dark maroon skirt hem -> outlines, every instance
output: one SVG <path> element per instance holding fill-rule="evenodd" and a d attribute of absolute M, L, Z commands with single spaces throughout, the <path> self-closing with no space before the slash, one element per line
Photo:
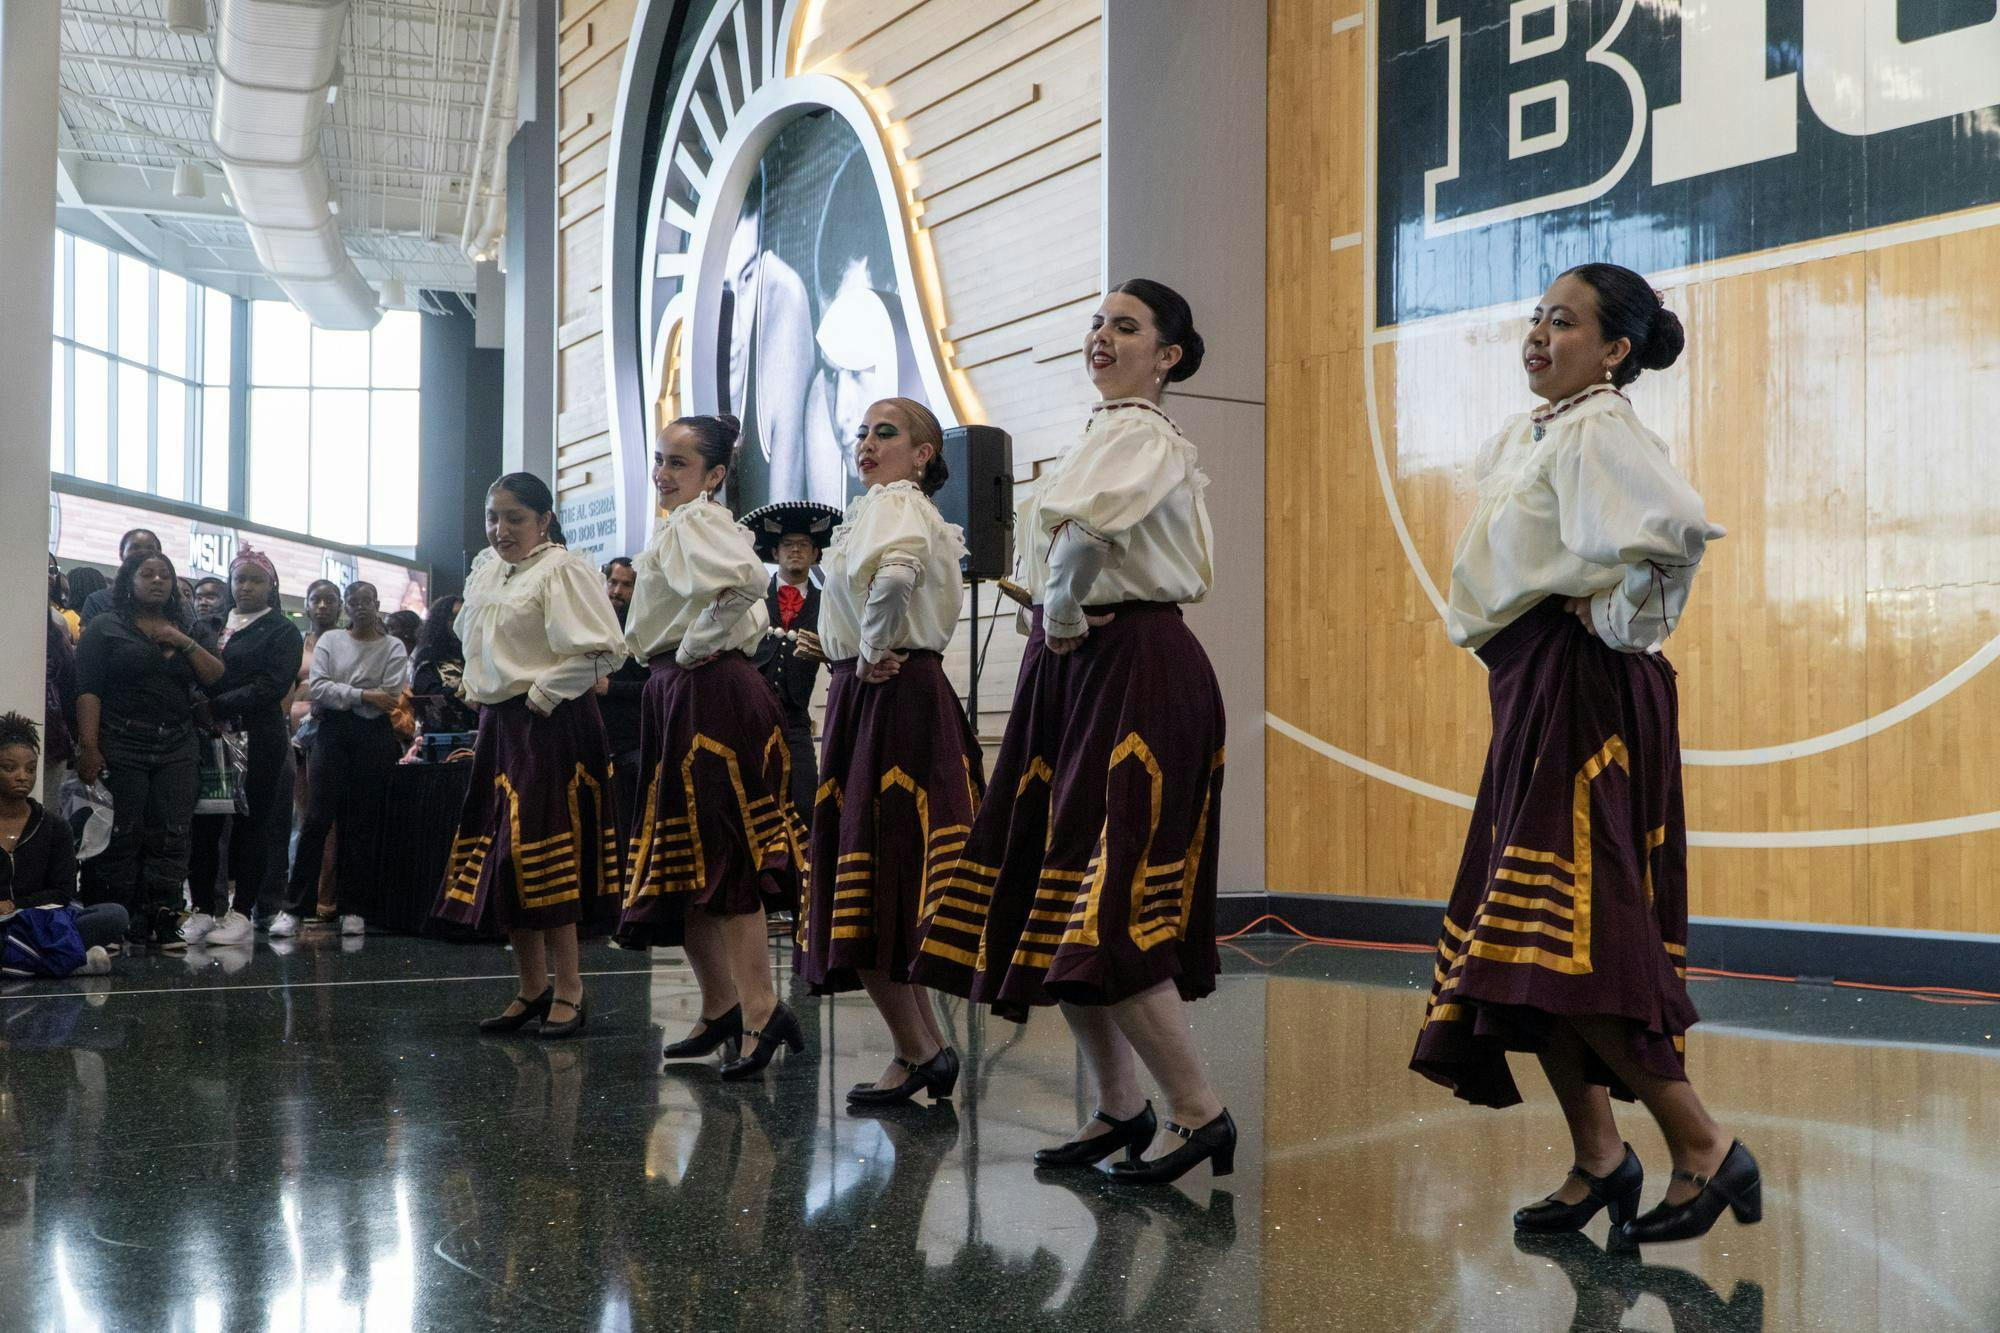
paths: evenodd
<path fill-rule="evenodd" d="M 1067 656 L 1047 651 L 1037 614 L 991 786 L 927 931 L 912 979 L 990 1005 L 999 1016 L 1019 1019 L 1031 1008 L 1058 1003 L 1113 1005 L 1170 980 L 1184 1000 L 1212 994 L 1219 965 L 1215 928 L 1219 804 L 1226 728 L 1219 686 L 1202 648 L 1173 605 L 1139 603 L 1114 607 L 1117 616 Z"/>
<path fill-rule="evenodd" d="M 554 929 L 574 924 L 586 938 L 606 935 L 614 924 L 623 871 L 615 786 L 595 697 L 587 695 L 562 703 L 546 718 L 533 713 L 523 696 L 481 708 L 468 791 L 432 919 L 447 931 L 470 929 L 477 932 Z"/>
<path fill-rule="evenodd" d="M 832 663 L 820 767 L 821 781 L 811 834 L 811 875 L 801 912 L 794 969 L 816 994 L 837 994 L 862 988 L 861 971 L 881 971 L 900 981 L 909 978 L 924 926 L 944 902 L 951 868 L 964 845 L 983 786 L 983 762 L 976 737 L 935 652 L 911 652 L 897 677 L 875 685 L 860 681 L 852 660 Z"/>
<path fill-rule="evenodd" d="M 630 870 L 617 940 L 629 948 L 681 946 L 688 912 L 725 917 L 775 910 L 789 903 L 803 862 L 802 827 L 790 802 L 790 750 L 784 742 L 782 714 L 773 691 L 741 652 L 729 652 L 697 668 L 681 668 L 670 654 L 655 658 L 642 696 L 640 761 L 644 794 L 628 855 Z"/>
<path fill-rule="evenodd" d="M 1607 1016 L 1626 1025 L 1633 1062 L 1657 1078 L 1684 1081 L 1684 1034 L 1699 1018 L 1684 986 L 1687 927 L 1686 844 L 1674 671 L 1662 656 L 1618 653 L 1600 642 L 1552 597 L 1505 629 L 1479 651 L 1488 668 L 1494 732 L 1435 959 L 1433 990 L 1410 1067 L 1473 1104 L 1504 1108 L 1521 1100 L 1505 1055 L 1540 1050 L 1564 1019 Z M 1632 1094 L 1604 1062 L 1591 1056 L 1585 1076 L 1627 1100 Z"/>

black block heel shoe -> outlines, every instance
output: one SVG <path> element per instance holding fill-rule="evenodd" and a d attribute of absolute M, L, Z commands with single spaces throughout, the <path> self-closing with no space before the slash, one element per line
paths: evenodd
<path fill-rule="evenodd" d="M 522 1012 L 512 1015 L 504 1014 L 479 1021 L 478 1030 L 485 1034 L 503 1034 L 517 1031 L 532 1021 L 545 1020 L 553 1002 L 553 989 L 551 985 L 538 997 L 531 999 L 517 995 L 515 1002 L 524 1006 Z"/>
<path fill-rule="evenodd" d="M 1588 1192 L 1583 1200 L 1573 1203 L 1563 1202 L 1552 1196 L 1516 1210 L 1512 1219 L 1518 1231 L 1546 1234 L 1581 1231 L 1604 1207 L 1609 1207 L 1612 1232 L 1614 1236 L 1623 1224 L 1637 1217 L 1644 1176 L 1642 1165 L 1627 1143 L 1624 1156 L 1615 1170 L 1600 1177 L 1589 1174 L 1579 1165 L 1573 1165 L 1569 1174 L 1585 1183 Z"/>
<path fill-rule="evenodd" d="M 870 1084 L 854 1085 L 846 1096 L 848 1104 L 855 1107 L 876 1108 L 897 1105 L 911 1101 L 918 1091 L 927 1091 L 933 1100 L 944 1100 L 951 1096 L 960 1073 L 960 1061 L 956 1051 L 946 1045 L 926 1062 L 914 1063 L 897 1056 L 893 1062 L 906 1072 L 907 1077 L 896 1087 L 883 1089 Z"/>
<path fill-rule="evenodd" d="M 1712 1177 L 1675 1169 L 1672 1177 L 1695 1185 L 1700 1192 L 1684 1203 L 1670 1204 L 1664 1201 L 1642 1216 L 1626 1223 L 1620 1234 L 1624 1240 L 1634 1244 L 1651 1244 L 1697 1238 L 1707 1233 L 1727 1208 L 1741 1225 L 1753 1224 L 1761 1220 L 1761 1178 L 1757 1163 L 1740 1141 L 1735 1141 Z"/>
<path fill-rule="evenodd" d="M 732 1081 L 747 1079 L 757 1074 L 767 1067 L 781 1044 L 796 1054 L 804 1049 L 804 1033 L 796 1014 L 780 1001 L 762 1029 L 744 1029 L 743 1036 L 756 1042 L 749 1053 L 722 1065 L 719 1071 L 721 1079 Z"/>
<path fill-rule="evenodd" d="M 538 1034 L 542 1039 L 553 1040 L 564 1039 L 574 1036 L 586 1025 L 586 1000 L 581 995 L 574 1006 L 571 1018 L 563 1023 L 551 1023 L 545 1017 Z"/>
<path fill-rule="evenodd" d="M 1157 1133 L 1158 1121 L 1150 1100 L 1138 1115 L 1122 1120 L 1113 1117 L 1100 1110 L 1095 1111 L 1093 1118 L 1111 1127 L 1107 1133 L 1065 1143 L 1057 1147 L 1038 1150 L 1033 1159 L 1038 1168 L 1092 1167 L 1123 1148 L 1128 1162 L 1138 1163 Z"/>
<path fill-rule="evenodd" d="M 1232 1174 L 1238 1132 L 1226 1108 L 1214 1120 L 1196 1129 L 1189 1129 L 1170 1120 L 1164 1123 L 1165 1130 L 1186 1140 L 1183 1146 L 1160 1158 L 1150 1161 L 1130 1160 L 1113 1164 L 1112 1177 L 1121 1182 L 1147 1184 L 1172 1182 L 1205 1160 L 1211 1162 L 1213 1176 L 1218 1178 Z"/>
<path fill-rule="evenodd" d="M 739 1056 L 743 1032 L 741 1008 L 740 1004 L 717 1018 L 702 1018 L 702 1027 L 692 1035 L 664 1047 L 662 1054 L 665 1061 L 700 1059 L 726 1045 L 732 1046 L 728 1057 L 731 1061 Z"/>

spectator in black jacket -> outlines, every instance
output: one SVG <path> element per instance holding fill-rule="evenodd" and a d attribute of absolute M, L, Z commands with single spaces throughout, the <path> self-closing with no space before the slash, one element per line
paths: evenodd
<path fill-rule="evenodd" d="M 447 596 L 431 605 L 412 655 L 412 691 L 419 721 L 425 735 L 459 734 L 477 731 L 478 709 L 465 701 L 461 691 L 465 650 L 454 630 L 454 621 L 463 603 L 463 597 Z"/>
<path fill-rule="evenodd" d="M 620 799 L 619 814 L 621 835 L 629 841 L 635 832 L 640 798 L 640 720 L 642 695 L 650 673 L 644 662 L 630 658 L 604 681 L 598 703 L 612 759 Z M 611 603 L 621 628 L 625 625 L 637 577 L 631 559 L 620 556 L 608 561 L 602 568 L 607 597 Z"/>
<path fill-rule="evenodd" d="M 21 909 L 71 905 L 78 907 L 76 923 L 89 954 L 83 971 L 97 973 L 110 969 L 106 945 L 115 945 L 124 937 L 128 925 L 125 909 L 113 903 L 84 908 L 76 902 L 78 864 L 71 832 L 62 819 L 49 813 L 32 795 L 41 741 L 34 722 L 18 713 L 0 714 L 0 918 Z"/>
<path fill-rule="evenodd" d="M 267 877 L 275 844 L 271 823 L 288 809 L 290 791 L 286 779 L 289 739 L 283 703 L 296 678 L 303 655 L 303 635 L 282 613 L 278 580 L 273 562 L 261 552 L 242 545 L 230 566 L 234 606 L 220 632 L 219 647 L 225 673 L 205 690 L 216 734 L 242 735 L 248 747 L 244 785 L 248 811 L 241 816 L 208 815 L 195 817 L 190 881 L 194 888 L 194 912 L 182 926 L 183 939 L 215 945 L 249 944 L 253 937 L 256 900 Z M 208 911 L 220 869 L 220 839 L 225 822 L 230 822 L 228 873 L 233 889 L 214 914 Z"/>
<path fill-rule="evenodd" d="M 142 528 L 128 531 L 122 537 L 119 546 L 119 562 L 121 567 L 135 554 L 142 552 L 158 553 L 162 551 L 161 541 L 152 531 Z M 113 607 L 113 587 L 107 584 L 84 599 L 79 612 L 83 625 L 86 630 L 93 619 Z"/>
<path fill-rule="evenodd" d="M 114 801 L 111 842 L 98 861 L 102 891 L 133 914 L 134 944 L 149 941 L 170 952 L 182 949 L 179 906 L 188 869 L 191 822 L 198 780 L 192 690 L 222 678 L 225 665 L 187 634 L 173 563 L 157 551 L 142 550 L 126 559 L 113 585 L 113 609 L 88 623 L 78 651 L 78 776 L 88 783 L 103 775 Z"/>

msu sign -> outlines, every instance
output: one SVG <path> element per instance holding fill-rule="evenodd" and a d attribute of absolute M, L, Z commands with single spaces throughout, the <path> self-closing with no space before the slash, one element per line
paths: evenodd
<path fill-rule="evenodd" d="M 1989 0 L 1379 0 L 1376 121 L 1376 323 L 1382 327 L 1526 298 L 1566 265 L 1603 257 L 1654 274 L 1973 209 L 2000 200 L 2000 14 Z"/>

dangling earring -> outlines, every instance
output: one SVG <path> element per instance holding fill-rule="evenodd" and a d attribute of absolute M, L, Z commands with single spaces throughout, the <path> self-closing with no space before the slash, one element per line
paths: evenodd
<path fill-rule="evenodd" d="M 1604 377 L 1605 382 L 1610 383 L 1614 381 L 1614 371 L 1607 367 Z"/>

